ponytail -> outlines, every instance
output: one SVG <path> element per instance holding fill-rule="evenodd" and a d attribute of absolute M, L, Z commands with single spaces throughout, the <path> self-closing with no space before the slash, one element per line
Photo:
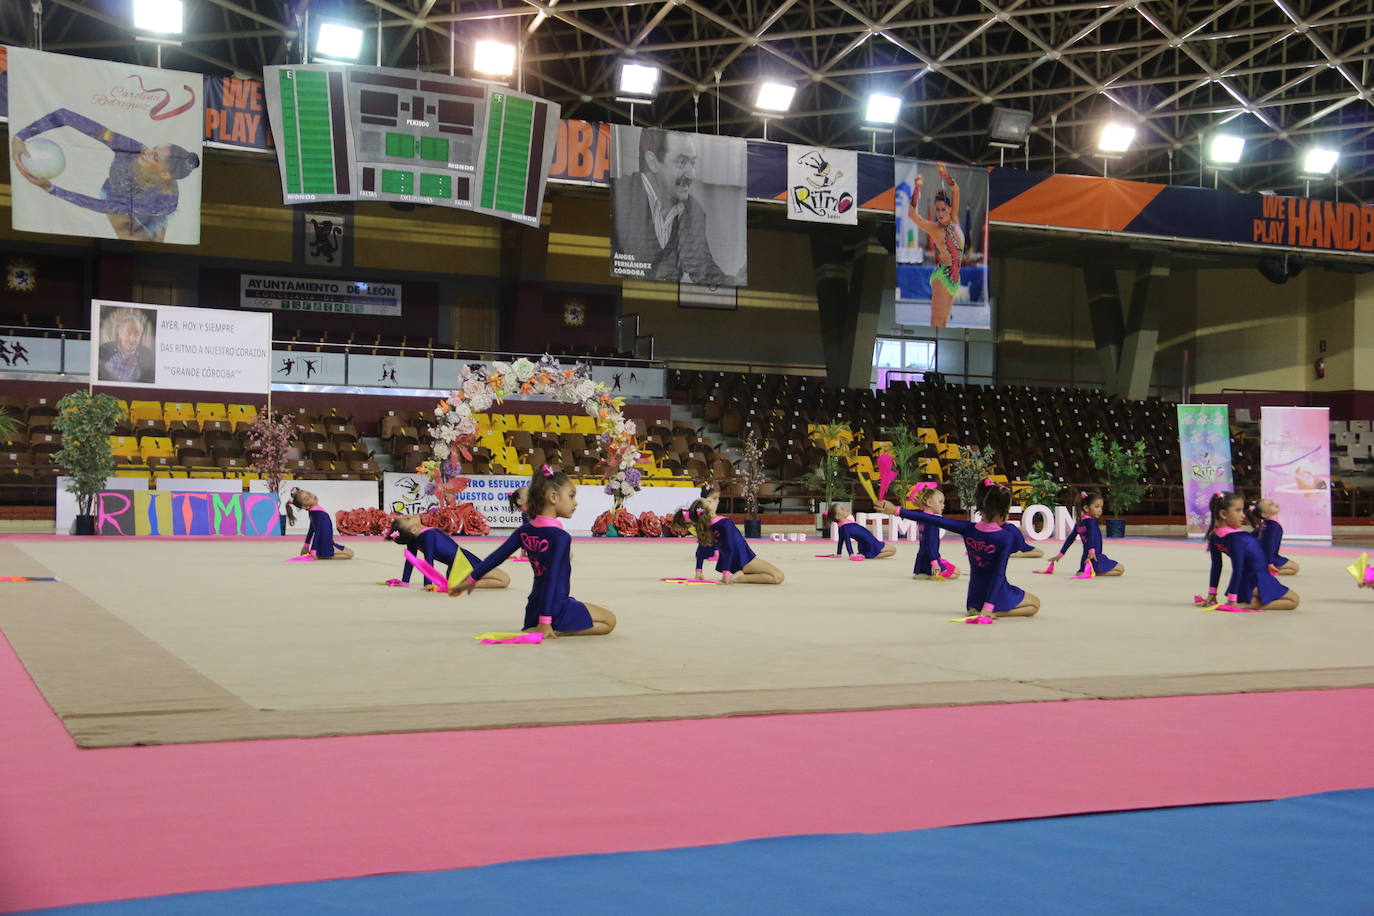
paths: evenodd
<path fill-rule="evenodd" d="M 1094 490 L 1084 490 L 1078 492 L 1078 509 L 1080 513 L 1088 507 L 1094 502 L 1102 498 L 1101 494 Z"/>
<path fill-rule="evenodd" d="M 825 516 L 826 521 L 832 524 L 837 524 L 838 520 L 836 510 L 837 504 L 832 503 L 829 507 Z"/>
<path fill-rule="evenodd" d="M 691 505 L 686 512 L 695 530 L 698 541 L 702 546 L 708 546 L 714 543 L 708 519 L 709 512 L 701 499 L 697 499 Z"/>
<path fill-rule="evenodd" d="M 292 487 L 290 493 L 290 499 L 287 501 L 285 509 L 288 521 L 288 524 L 295 525 L 295 514 L 292 508 L 303 508 L 299 502 L 301 490 L 297 487 Z"/>
<path fill-rule="evenodd" d="M 1217 526 L 1219 514 L 1234 500 L 1240 499 L 1239 495 L 1230 491 L 1222 491 L 1214 494 L 1209 501 L 1209 525 L 1205 534 L 1204 539 L 1212 534 Z"/>
<path fill-rule="evenodd" d="M 1011 501 L 1011 493 L 1007 487 L 986 477 L 979 485 L 975 495 L 975 506 L 982 517 L 986 521 L 994 517 L 1005 521 L 1009 517 Z"/>

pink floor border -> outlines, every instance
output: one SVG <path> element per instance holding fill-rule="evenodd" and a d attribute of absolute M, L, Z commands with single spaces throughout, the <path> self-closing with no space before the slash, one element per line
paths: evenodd
<path fill-rule="evenodd" d="M 877 832 L 1080 812 L 1270 798 L 1370 785 L 1374 780 L 1374 729 L 1351 726 L 1374 719 L 1374 689 L 944 708 L 90 750 L 78 750 L 35 689 L 8 643 L 0 638 L 0 825 L 0 911 L 265 884 L 473 866 L 534 857 L 689 846 L 768 836 L 825 832 Z"/>

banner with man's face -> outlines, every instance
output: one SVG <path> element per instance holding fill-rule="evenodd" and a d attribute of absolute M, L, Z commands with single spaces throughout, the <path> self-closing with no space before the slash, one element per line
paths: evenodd
<path fill-rule="evenodd" d="M 14 48 L 8 49 L 11 185 L 13 196 L 13 228 L 27 231 L 137 241 L 198 244 L 200 239 L 201 160 L 204 125 L 203 79 L 200 75 Z"/>
<path fill-rule="evenodd" d="M 619 125 L 613 128 L 614 164 L 611 183 L 612 225 L 612 276 L 714 287 L 747 286 L 746 204 L 747 182 L 747 145 L 744 139 L 684 133 Z"/>

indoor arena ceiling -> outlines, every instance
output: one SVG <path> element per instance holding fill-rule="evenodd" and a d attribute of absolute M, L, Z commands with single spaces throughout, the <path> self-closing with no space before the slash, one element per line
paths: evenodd
<path fill-rule="evenodd" d="M 736 0 L 484 0 L 188 0 L 182 45 L 164 49 L 164 65 L 207 72 L 259 76 L 264 65 L 302 61 L 298 32 L 328 17 L 369 27 L 362 62 L 448 71 L 452 33 L 456 74 L 467 75 L 473 41 L 486 36 L 523 41 L 523 89 L 562 103 L 564 117 L 626 122 L 631 107 L 616 101 L 617 64 L 630 56 L 663 68 L 657 102 L 636 108 L 634 122 L 742 136 L 762 136 L 762 121 L 752 112 L 755 83 L 763 77 L 782 78 L 798 86 L 791 113 L 768 123 L 768 138 L 959 161 L 1081 173 L 1256 191 L 1303 194 L 1300 163 L 1305 149 L 1318 143 L 1340 150 L 1336 178 L 1311 183 L 1311 196 L 1374 200 L 1374 113 L 1369 87 L 1374 71 L 1374 0 L 1220 0 L 1096 2 L 1044 2 L 1040 0 Z M 33 6 L 40 6 L 43 49 L 151 64 L 155 49 L 134 39 L 127 0 L 12 0 L 0 4 L 0 40 L 34 46 Z M 1027 150 L 990 148 L 987 128 L 995 106 L 1030 111 L 1034 121 Z M 1222 126 L 1248 138 L 1241 166 L 1217 174 L 1204 165 L 1203 141 Z M 905 104 L 895 133 L 873 135 L 861 127 L 866 95 L 875 90 L 901 96 Z M 1118 159 L 1105 160 L 1096 152 L 1097 132 L 1109 119 L 1137 126 L 1136 145 Z"/>

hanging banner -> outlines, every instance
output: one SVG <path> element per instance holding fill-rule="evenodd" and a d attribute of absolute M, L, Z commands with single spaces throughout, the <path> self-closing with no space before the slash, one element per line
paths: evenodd
<path fill-rule="evenodd" d="M 262 309 L 392 316 L 401 316 L 401 284 L 242 274 L 240 305 L 245 309 Z"/>
<path fill-rule="evenodd" d="M 792 220 L 850 225 L 857 225 L 857 212 L 858 152 L 789 144 L 787 167 L 788 193 L 788 218 Z"/>
<path fill-rule="evenodd" d="M 611 187 L 612 229 L 612 276 L 691 283 L 712 287 L 747 286 L 746 201 L 746 143 L 743 139 L 664 131 L 658 129 L 616 125 L 613 130 L 614 169 Z"/>
<path fill-rule="evenodd" d="M 271 315 L 262 313 L 92 300 L 91 318 L 92 340 L 89 362 L 90 380 L 99 385 L 227 392 L 268 392 L 271 385 Z"/>
<path fill-rule="evenodd" d="M 204 138 L 207 143 L 245 149 L 271 149 L 273 145 L 266 114 L 264 87 L 262 81 L 233 77 L 204 77 L 205 117 Z"/>
<path fill-rule="evenodd" d="M 1202 538 L 1210 523 L 1210 499 L 1216 493 L 1234 490 L 1230 445 L 1229 408 L 1225 405 L 1195 404 L 1177 404 L 1177 411 L 1182 477 L 1188 537 Z"/>
<path fill-rule="evenodd" d="M 200 237 L 201 164 L 203 124 L 202 75 L 147 68 L 10 47 L 8 51 L 13 228 L 24 231 L 138 241 L 198 244 Z"/>
<path fill-rule="evenodd" d="M 894 210 L 896 243 L 896 319 L 899 324 L 920 327 L 991 328 L 991 308 L 988 289 L 988 170 L 915 160 L 897 159 L 895 174 Z"/>
<path fill-rule="evenodd" d="M 1329 408 L 1279 407 L 1261 407 L 1261 488 L 1263 496 L 1276 502 L 1280 508 L 1279 520 L 1287 538 L 1312 539 L 1330 539 L 1332 532 L 1331 522 L 1329 432 Z"/>

